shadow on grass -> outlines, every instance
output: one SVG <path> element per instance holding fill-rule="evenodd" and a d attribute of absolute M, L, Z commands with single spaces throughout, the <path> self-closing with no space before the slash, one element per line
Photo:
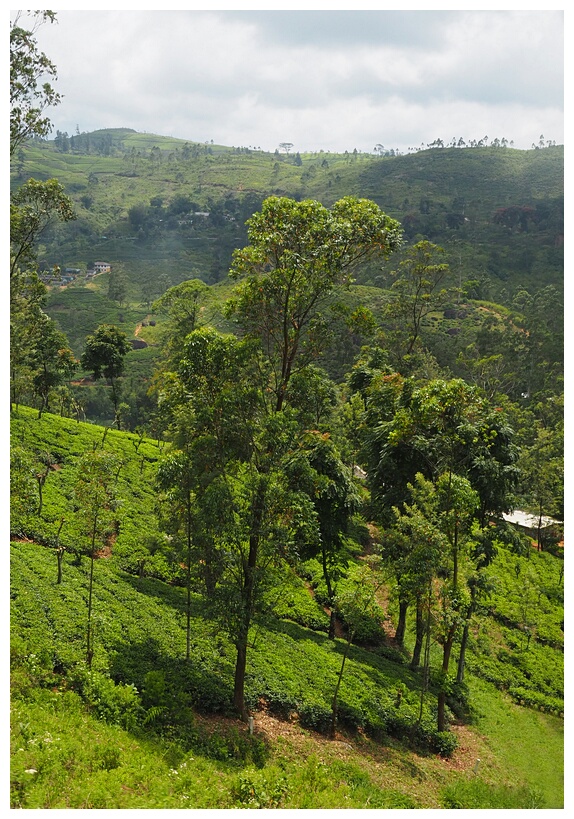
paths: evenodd
<path fill-rule="evenodd" d="M 381 677 L 391 679 L 393 683 L 402 682 L 410 688 L 417 688 L 420 684 L 420 675 L 412 671 L 405 665 L 388 658 L 383 655 L 384 647 L 378 650 L 382 653 L 377 653 L 377 649 L 373 650 L 351 644 L 348 655 L 348 660 L 360 664 L 375 682 L 381 683 Z M 296 642 L 306 640 L 331 653 L 336 653 L 342 658 L 346 650 L 347 644 L 345 640 L 338 638 L 330 640 L 326 634 L 313 631 L 297 624 L 292 621 L 267 618 L 260 624 L 269 632 L 286 635 Z M 352 674 L 351 670 L 346 670 L 346 674 Z"/>
<path fill-rule="evenodd" d="M 231 707 L 233 680 L 233 668 L 227 657 L 222 655 L 204 639 L 199 643 L 192 644 L 190 661 L 166 652 L 155 638 L 142 641 L 114 646 L 114 655 L 110 662 L 110 675 L 115 681 L 135 685 L 147 706 L 157 706 L 174 715 L 188 707 L 205 713 L 232 715 Z"/>
<path fill-rule="evenodd" d="M 179 612 L 186 613 L 186 591 L 185 587 L 171 584 L 153 577 L 146 577 L 142 578 L 121 570 L 121 578 L 136 591 L 149 597 L 153 597 L 162 603 L 170 606 Z M 205 601 L 202 595 L 192 591 L 191 598 L 191 616 L 205 618 L 210 615 L 206 610 Z"/>

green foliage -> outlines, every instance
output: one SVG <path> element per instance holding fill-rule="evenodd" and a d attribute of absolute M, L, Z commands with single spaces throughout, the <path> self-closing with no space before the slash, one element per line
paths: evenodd
<path fill-rule="evenodd" d="M 106 723 L 117 725 L 126 729 L 133 729 L 142 718 L 143 711 L 136 687 L 132 684 L 115 683 L 110 677 L 101 672 L 93 671 L 82 664 L 78 664 L 67 676 L 68 683 L 79 692 L 89 710 Z"/>
<path fill-rule="evenodd" d="M 82 368 L 93 372 L 95 380 L 103 376 L 109 379 L 117 378 L 122 375 L 124 357 L 131 348 L 127 339 L 126 334 L 113 325 L 101 325 L 93 335 L 87 337 L 84 352 L 81 358 Z"/>
<path fill-rule="evenodd" d="M 46 79 L 56 79 L 56 68 L 43 52 L 39 51 L 35 37 L 38 27 L 47 22 L 54 23 L 56 16 L 51 10 L 31 12 L 32 28 L 24 28 L 23 12 L 19 12 L 10 24 L 10 157 L 31 137 L 46 137 L 51 129 L 50 120 L 42 114 L 46 107 L 59 104 L 60 96 Z"/>
<path fill-rule="evenodd" d="M 326 328 L 321 308 L 332 291 L 350 280 L 351 273 L 360 260 L 375 256 L 386 257 L 401 245 L 400 225 L 381 211 L 373 202 L 347 197 L 336 202 L 330 210 L 317 201 L 307 200 L 300 202 L 284 197 L 268 197 L 259 212 L 248 221 L 249 246 L 235 252 L 230 274 L 234 279 L 243 279 L 229 305 L 228 315 L 235 318 L 242 329 L 260 342 L 270 362 L 273 380 L 271 384 L 277 409 L 281 409 L 292 374 L 317 356 L 325 346 Z"/>
<path fill-rule="evenodd" d="M 444 253 L 444 249 L 427 241 L 421 241 L 409 248 L 398 270 L 393 272 L 394 281 L 391 288 L 389 299 L 385 307 L 385 318 L 391 322 L 392 330 L 387 334 L 389 347 L 401 367 L 405 365 L 404 359 L 410 359 L 420 338 L 423 321 L 429 314 L 439 309 L 454 296 L 454 290 L 445 288 L 450 273 L 448 264 L 439 261 Z"/>
<path fill-rule="evenodd" d="M 263 774 L 255 771 L 242 773 L 238 775 L 237 783 L 234 789 L 234 796 L 241 807 L 263 809 L 280 808 L 288 789 L 287 781 L 284 776 L 274 777 L 270 781 L 269 774 Z"/>
<path fill-rule="evenodd" d="M 36 244 L 39 237 L 55 217 L 65 223 L 75 218 L 71 200 L 66 194 L 60 182 L 55 179 L 40 181 L 30 178 L 11 195 L 10 206 L 11 277 L 19 267 L 33 267 L 37 256 Z"/>

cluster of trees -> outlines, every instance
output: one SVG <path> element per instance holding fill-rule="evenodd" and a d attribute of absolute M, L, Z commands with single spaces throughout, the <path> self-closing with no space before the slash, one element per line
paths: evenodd
<path fill-rule="evenodd" d="M 423 143 L 418 147 L 408 148 L 408 153 L 416 152 L 429 149 L 454 148 L 479 148 L 488 147 L 501 148 L 514 147 L 514 140 L 509 140 L 505 137 L 500 138 L 496 137 L 490 140 L 487 135 L 479 139 L 475 139 L 465 140 L 462 136 L 458 138 L 454 137 L 448 142 L 439 137 L 429 143 Z M 373 152 L 377 155 L 383 157 L 401 156 L 400 149 L 387 148 L 379 142 L 374 146 Z M 538 142 L 532 144 L 532 148 L 536 150 L 546 148 L 554 147 L 557 143 L 553 140 L 545 140 L 544 135 L 540 135 Z"/>
<path fill-rule="evenodd" d="M 28 178 L 10 198 L 10 387 L 12 404 L 18 404 L 24 395 L 31 394 L 40 399 L 40 412 L 49 409 L 50 394 L 69 378 L 75 363 L 65 336 L 43 311 L 46 291 L 37 274 L 36 242 L 54 218 L 67 221 L 74 218 L 72 203 L 56 179 L 42 181 Z M 56 67 L 38 48 L 34 35 L 39 25 L 54 22 L 55 16 L 50 10 L 32 14 L 32 29 L 23 28 L 21 12 L 17 14 L 10 28 L 10 154 L 11 160 L 27 141 L 34 137 L 45 137 L 50 131 L 50 121 L 45 115 L 46 107 L 59 103 L 60 97 L 49 82 L 40 83 L 41 78 L 56 78 Z"/>
<path fill-rule="evenodd" d="M 188 316 L 187 335 L 174 340 L 159 385 L 159 404 L 174 442 L 174 452 L 159 472 L 166 492 L 177 498 L 182 513 L 177 517 L 190 559 L 202 566 L 206 590 L 223 612 L 237 649 L 234 701 L 238 713 L 245 715 L 244 685 L 250 625 L 273 565 L 314 543 L 324 545 L 324 564 L 328 573 L 328 552 L 338 540 L 337 520 L 341 525 L 353 509 L 352 484 L 329 434 L 307 427 L 311 403 L 327 376 L 310 367 L 326 343 L 329 331 L 322 308 L 335 288 L 346 282 L 358 261 L 374 254 L 387 255 L 400 245 L 400 226 L 369 201 L 344 198 L 328 210 L 317 202 L 270 197 L 248 223 L 249 245 L 235 253 L 231 274 L 239 283 L 226 311 L 237 325 L 237 335 L 223 335 L 209 327 L 193 327 L 198 314 Z"/>

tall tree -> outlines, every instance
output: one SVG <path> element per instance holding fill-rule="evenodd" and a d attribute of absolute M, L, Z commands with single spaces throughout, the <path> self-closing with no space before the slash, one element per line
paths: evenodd
<path fill-rule="evenodd" d="M 119 465 L 116 457 L 100 450 L 86 453 L 78 462 L 74 496 L 80 530 L 83 536 L 83 547 L 90 559 L 90 566 L 88 588 L 86 646 L 86 662 L 90 667 L 93 659 L 93 626 L 92 622 L 93 602 L 94 563 L 98 554 L 105 545 L 112 530 L 112 525 L 117 504 L 116 485 Z"/>
<path fill-rule="evenodd" d="M 20 268 L 34 267 L 36 262 L 36 243 L 39 237 L 55 217 L 65 222 L 76 219 L 70 197 L 65 194 L 63 186 L 55 179 L 40 181 L 30 178 L 11 196 L 10 207 L 11 277 Z"/>
<path fill-rule="evenodd" d="M 395 350 L 398 363 L 404 364 L 404 360 L 411 356 L 420 342 L 423 321 L 430 313 L 440 308 L 451 296 L 451 291 L 445 287 L 450 271 L 449 266 L 442 259 L 445 252 L 443 248 L 425 240 L 413 245 L 407 252 L 397 271 L 393 273 L 395 280 L 391 288 L 390 297 L 385 310 L 385 317 L 391 325 L 390 337 L 391 349 Z"/>
<path fill-rule="evenodd" d="M 292 378 L 320 352 L 326 336 L 326 323 L 321 311 L 333 289 L 348 281 L 355 264 L 374 255 L 386 255 L 400 244 L 400 226 L 369 201 L 346 198 L 328 210 L 317 202 L 270 197 L 248 223 L 249 246 L 235 252 L 230 275 L 240 280 L 226 314 L 235 321 L 243 338 L 242 342 L 207 329 L 197 329 L 180 340 L 182 352 L 172 359 L 173 374 L 164 374 L 160 407 L 176 406 L 179 401 L 188 403 L 193 412 L 197 441 L 194 455 L 200 465 L 211 452 L 209 474 L 218 469 L 230 486 L 236 523 L 235 532 L 227 541 L 228 559 L 219 583 L 222 600 L 227 593 L 226 613 L 237 651 L 233 702 L 240 716 L 246 717 L 244 689 L 249 632 L 268 565 L 288 554 L 290 546 L 305 536 L 317 537 L 317 513 L 308 495 L 288 484 L 285 468 L 301 434 L 302 410 L 289 407 L 288 393 Z"/>
<path fill-rule="evenodd" d="M 125 303 L 128 290 L 128 279 L 123 267 L 116 264 L 110 272 L 108 283 L 108 297 L 112 300 L 117 302 L 120 307 Z"/>
<path fill-rule="evenodd" d="M 113 325 L 104 325 L 99 326 L 93 334 L 86 337 L 85 347 L 80 360 L 81 366 L 86 370 L 93 372 L 94 378 L 97 380 L 103 376 L 109 380 L 112 391 L 112 399 L 116 419 L 118 419 L 118 406 L 119 400 L 118 379 L 123 375 L 124 359 L 131 348 L 130 344 L 125 333 Z"/>
<path fill-rule="evenodd" d="M 376 559 L 371 557 L 370 564 L 366 563 L 360 566 L 351 578 L 348 587 L 337 596 L 337 605 L 344 613 L 347 630 L 347 637 L 331 705 L 332 714 L 330 730 L 331 738 L 335 737 L 337 728 L 338 716 L 338 697 L 347 658 L 359 624 L 366 615 L 376 616 L 379 612 L 376 600 L 376 593 L 381 584 L 377 570 Z"/>
<path fill-rule="evenodd" d="M 285 413 L 285 403 L 292 376 L 311 362 L 322 350 L 328 334 L 322 309 L 335 288 L 351 281 L 352 271 L 358 263 L 375 256 L 385 257 L 401 245 L 400 225 L 381 211 L 372 201 L 347 197 L 336 202 L 330 210 L 314 200 L 295 201 L 287 198 L 269 197 L 247 224 L 250 245 L 234 252 L 231 276 L 241 281 L 228 305 L 227 315 L 235 320 L 247 338 L 255 339 L 263 353 L 266 379 L 261 395 L 264 402 L 265 417 L 260 423 L 265 447 L 254 450 L 252 480 L 247 577 L 256 577 L 261 550 L 266 538 L 265 520 L 275 476 L 288 441 L 293 441 L 289 415 Z M 238 655 L 235 703 L 240 713 L 245 714 L 243 687 L 250 613 L 244 604 L 243 613 L 244 628 Z M 278 435 L 269 435 L 274 428 Z"/>
<path fill-rule="evenodd" d="M 52 391 L 58 386 L 71 378 L 76 367 L 77 363 L 69 346 L 65 334 L 59 331 L 52 319 L 42 313 L 40 317 L 37 340 L 29 359 L 35 371 L 33 379 L 33 390 L 40 400 L 39 416 L 45 411 L 49 411 L 49 404 Z"/>
<path fill-rule="evenodd" d="M 180 353 L 182 340 L 189 334 L 201 326 L 207 324 L 212 312 L 209 310 L 210 296 L 210 291 L 208 286 L 198 278 L 194 278 L 169 288 L 161 297 L 154 302 L 152 308 L 154 312 L 165 315 L 167 320 L 164 330 L 163 341 L 168 358 L 174 362 Z"/>
<path fill-rule="evenodd" d="M 299 202 L 287 198 L 271 197 L 264 201 L 262 209 L 247 222 L 250 245 L 234 252 L 231 276 L 241 282 L 229 304 L 228 315 L 236 321 L 243 332 L 259 341 L 271 365 L 274 410 L 281 410 L 292 373 L 315 359 L 325 344 L 328 328 L 321 310 L 335 288 L 350 282 L 353 269 L 361 262 L 375 256 L 386 257 L 401 245 L 400 225 L 381 211 L 374 203 L 367 200 L 346 197 L 336 202 L 330 210 L 312 199 Z"/>
<path fill-rule="evenodd" d="M 469 555 L 470 536 L 475 511 L 478 507 L 478 497 L 467 479 L 449 472 L 443 472 L 435 482 L 427 480 L 419 473 L 410 489 L 415 508 L 421 511 L 432 533 L 429 543 L 435 544 L 434 558 L 431 562 L 423 561 L 423 575 L 429 590 L 429 598 L 436 597 L 435 626 L 435 638 L 442 648 L 442 658 L 438 688 L 437 709 L 437 727 L 440 732 L 446 730 L 446 704 L 451 656 L 455 639 L 465 621 L 469 606 L 467 580 L 472 570 Z M 412 508 L 406 512 L 412 515 Z"/>
<path fill-rule="evenodd" d="M 162 461 L 158 473 L 158 486 L 166 492 L 169 506 L 169 530 L 174 534 L 183 536 L 186 579 L 186 661 L 190 661 L 191 631 L 191 589 L 192 567 L 192 552 L 194 521 L 196 507 L 191 478 L 191 466 L 189 462 L 189 454 L 187 447 L 183 450 L 175 451 Z"/>
<path fill-rule="evenodd" d="M 11 405 L 16 407 L 26 394 L 31 394 L 34 369 L 30 359 L 36 343 L 39 339 L 39 329 L 42 325 L 44 314 L 42 310 L 46 296 L 46 288 L 39 279 L 35 271 L 23 272 L 18 269 L 10 279 L 10 395 Z"/>
<path fill-rule="evenodd" d="M 521 470 L 521 494 L 525 507 L 537 517 L 537 548 L 540 552 L 543 547 L 543 520 L 544 516 L 564 518 L 564 451 L 563 424 L 559 423 L 552 429 L 546 428 L 539 423 L 535 425 L 536 437 L 530 446 L 523 449 L 520 462 Z"/>
<path fill-rule="evenodd" d="M 209 589 L 211 602 L 228 630 L 237 650 L 233 702 L 239 714 L 245 718 L 245 678 L 249 631 L 268 578 L 268 569 L 284 558 L 312 515 L 311 502 L 289 486 L 281 463 L 293 446 L 299 425 L 291 412 L 265 413 L 265 368 L 254 342 L 223 335 L 210 328 L 200 328 L 189 334 L 183 343 L 176 371 L 165 382 L 165 390 L 160 402 L 177 427 L 179 407 L 185 407 L 186 429 L 174 436 L 176 442 L 185 433 L 190 453 L 186 465 L 190 489 L 193 493 L 193 531 L 190 544 L 193 555 L 203 562 L 200 575 Z M 183 482 L 179 493 L 187 491 Z"/>
<path fill-rule="evenodd" d="M 412 381 L 382 374 L 365 389 L 367 396 L 363 435 L 363 455 L 367 468 L 376 513 L 383 520 L 389 521 L 392 507 L 400 507 L 408 498 L 407 484 L 412 483 L 417 472 L 434 481 L 443 471 L 467 477 L 479 495 L 481 525 L 491 514 L 499 514 L 510 509 L 518 476 L 517 459 L 518 453 L 513 441 L 513 434 L 502 408 L 492 407 L 477 388 L 468 385 L 460 379 L 436 379 L 415 390 Z"/>

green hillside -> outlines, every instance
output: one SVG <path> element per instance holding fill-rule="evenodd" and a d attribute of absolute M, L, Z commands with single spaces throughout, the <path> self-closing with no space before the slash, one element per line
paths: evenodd
<path fill-rule="evenodd" d="M 564 807 L 564 153 L 551 142 L 517 152 L 504 140 L 430 144 L 405 156 L 379 145 L 371 153 L 309 153 L 201 143 L 119 128 L 54 136 L 44 111 L 60 101 L 51 84 L 57 69 L 36 47 L 36 27 L 55 18 L 53 11 L 35 11 L 32 31 L 10 24 L 10 809 L 560 809 Z"/>
<path fill-rule="evenodd" d="M 40 258 L 45 264 L 85 268 L 88 262 L 100 259 L 124 265 L 136 289 L 148 290 L 161 273 L 168 278 L 163 288 L 196 275 L 210 283 L 226 277 L 232 251 L 246 242 L 244 222 L 270 194 L 316 198 L 328 205 L 347 194 L 373 199 L 381 208 L 403 224 L 409 242 L 425 238 L 447 247 L 462 279 L 482 279 L 483 298 L 503 299 L 521 287 L 534 291 L 546 284 L 562 285 L 564 160 L 562 146 L 526 151 L 503 148 L 441 148 L 400 156 L 375 157 L 362 154 L 272 154 L 253 149 L 191 143 L 180 140 L 119 129 L 80 136 L 65 152 L 54 141 L 29 145 L 12 169 L 12 187 L 31 176 L 41 179 L 57 177 L 75 203 L 78 220 L 55 228 L 43 237 Z M 361 275 L 363 281 L 385 285 L 379 268 L 365 268 Z"/>
<path fill-rule="evenodd" d="M 387 636 L 397 615 L 392 595 L 382 594 L 378 616 L 350 652 L 340 694 L 340 732 L 334 741 L 323 738 L 345 642 L 343 635 L 331 642 L 326 635 L 327 619 L 320 601 L 320 567 L 313 561 L 293 564 L 256 620 L 246 682 L 246 696 L 254 715 L 255 733 L 232 718 L 233 647 L 199 590 L 191 597 L 191 660 L 185 661 L 185 593 L 183 573 L 158 531 L 156 474 L 163 447 L 136 434 L 118 432 L 22 408 L 12 416 L 13 485 L 11 531 L 12 720 L 12 808 L 322 807 L 417 808 L 456 807 L 562 807 L 563 619 L 563 578 L 559 562 L 549 553 L 514 554 L 501 545 L 489 571 L 492 590 L 480 613 L 467 661 L 470 711 L 450 714 L 456 749 L 433 729 L 433 687 L 424 698 L 423 720 L 418 722 L 421 678 Z M 75 495 L 80 457 L 96 450 L 117 459 L 117 504 L 106 547 L 94 562 L 93 634 L 94 652 L 91 670 L 85 665 L 86 609 L 90 564 L 80 548 L 83 535 Z M 350 565 L 359 565 L 368 542 L 359 523 L 347 546 Z M 32 488 L 38 462 L 52 464 L 42 487 L 42 509 Z M 61 583 L 57 577 L 58 547 L 62 556 Z M 414 635 L 409 633 L 404 647 L 410 649 Z"/>

